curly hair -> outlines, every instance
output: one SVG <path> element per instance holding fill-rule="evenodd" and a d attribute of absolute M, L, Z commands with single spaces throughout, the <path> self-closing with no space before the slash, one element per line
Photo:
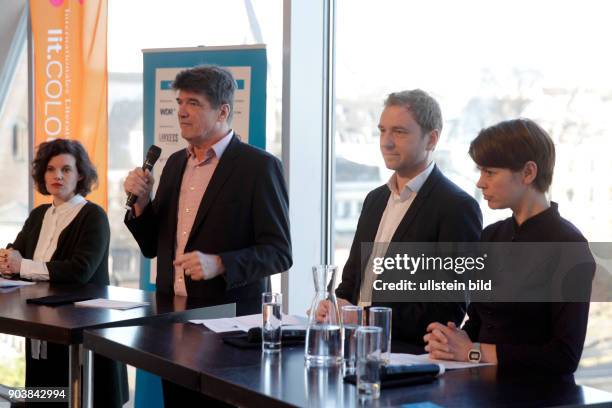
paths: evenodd
<path fill-rule="evenodd" d="M 98 177 L 97 172 L 82 144 L 75 140 L 59 139 L 41 143 L 38 147 L 35 158 L 32 163 L 32 170 L 31 174 L 37 190 L 44 195 L 50 195 L 46 188 L 45 175 L 49 161 L 54 157 L 63 154 L 70 154 L 75 158 L 77 171 L 81 178 L 77 183 L 75 193 L 85 196 L 91 192 L 92 188 L 97 187 Z"/>

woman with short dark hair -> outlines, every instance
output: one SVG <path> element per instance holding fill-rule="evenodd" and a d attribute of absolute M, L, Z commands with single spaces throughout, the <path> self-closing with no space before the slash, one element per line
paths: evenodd
<path fill-rule="evenodd" d="M 84 198 L 97 183 L 97 173 L 84 148 L 77 140 L 56 139 L 42 144 L 38 148 L 32 166 L 32 175 L 36 188 L 42 195 L 52 195 L 52 203 L 40 205 L 31 212 L 22 229 L 8 249 L 0 249 L 0 273 L 9 276 L 17 275 L 25 279 L 54 283 L 72 283 L 109 285 L 108 261 L 110 230 L 107 216 L 102 208 Z M 26 339 L 26 387 L 68 387 L 68 346 L 43 341 Z M 119 407 L 127 400 L 127 378 L 125 366 L 95 354 L 94 361 L 95 376 L 101 380 L 94 389 L 94 406 Z"/>
<path fill-rule="evenodd" d="M 587 261 L 577 273 L 575 283 L 587 289 L 577 302 L 470 303 L 468 310 L 469 319 L 461 330 L 452 323 L 436 322 L 429 325 L 424 339 L 427 343 L 425 348 L 432 358 L 452 360 L 494 363 L 502 369 L 518 369 L 525 373 L 570 374 L 576 370 L 583 348 L 588 320 L 590 288 L 595 266 L 587 247 L 581 244 L 576 246 Z M 545 194 L 552 182 L 555 159 L 554 144 L 547 132 L 530 119 L 517 119 L 503 122 L 482 130 L 470 145 L 469 153 L 481 172 L 477 185 L 491 209 L 511 208 L 513 216 L 485 227 L 481 238 L 482 242 L 519 242 L 586 243 L 586 239 L 574 225 L 559 215 L 557 203 L 551 202 Z M 526 264 L 525 269 L 534 266 Z"/>

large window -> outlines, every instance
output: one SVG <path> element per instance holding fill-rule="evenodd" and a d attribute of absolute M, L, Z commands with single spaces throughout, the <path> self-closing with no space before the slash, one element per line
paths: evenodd
<path fill-rule="evenodd" d="M 561 214 L 575 224 L 590 241 L 610 241 L 612 237 L 612 160 L 608 157 L 612 146 L 612 75 L 612 58 L 606 52 L 612 31 L 607 21 L 610 12 L 608 3 L 595 1 L 578 2 L 528 1 L 499 2 L 481 1 L 426 1 L 381 0 L 375 3 L 367 1 L 337 0 L 337 32 L 336 107 L 335 262 L 342 266 L 346 260 L 362 202 L 368 191 L 386 182 L 391 173 L 384 167 L 379 150 L 377 124 L 385 96 L 392 91 L 420 88 L 430 93 L 440 102 L 445 120 L 441 139 L 434 158 L 443 172 L 480 202 L 486 225 L 508 216 L 510 212 L 489 210 L 475 184 L 478 174 L 467 153 L 469 143 L 481 128 L 503 120 L 521 116 L 533 119 L 549 131 L 557 147 L 555 175 L 550 197 L 559 204 Z M 612 390 L 612 304 L 593 303 L 585 348 L 577 378 L 579 382 Z"/>
<path fill-rule="evenodd" d="M 141 253 L 136 242 L 123 223 L 125 212 L 124 205 L 126 196 L 123 190 L 123 181 L 130 169 L 142 165 L 143 121 L 142 49 L 253 44 L 263 43 L 267 45 L 268 67 L 268 88 L 266 150 L 280 157 L 280 118 L 282 74 L 282 0 L 226 0 L 222 2 L 195 0 L 183 0 L 172 2 L 157 0 L 109 0 L 108 39 L 109 98 L 108 102 L 109 124 L 109 172 L 108 176 L 109 206 L 108 211 L 111 228 L 111 245 L 110 252 L 111 284 L 138 288 L 141 257 Z M 280 275 L 275 275 L 272 281 L 277 291 L 280 287 Z M 133 389 L 133 372 L 130 368 L 130 388 Z M 138 20 L 137 29 L 134 21 L 135 15 Z"/>
<path fill-rule="evenodd" d="M 7 244 L 13 242 L 21 228 L 28 214 L 28 191 L 29 173 L 28 150 L 28 69 L 26 40 L 22 43 L 12 45 L 16 48 L 15 61 L 5 60 L 0 66 L 5 68 L 5 75 L 10 70 L 9 65 L 14 62 L 14 72 L 1 78 L 7 83 L 6 93 L 0 96 L 0 174 L 4 175 L 0 179 L 0 226 L 0 247 L 4 248 Z M 25 378 L 25 362 L 23 355 L 25 344 L 23 338 L 0 333 L 0 384 L 12 386 L 23 386 Z"/>
<path fill-rule="evenodd" d="M 267 45 L 268 67 L 268 88 L 266 150 L 280 157 L 280 120 L 282 73 L 282 0 L 228 0 L 221 2 L 194 0 L 183 0 L 172 3 L 166 1 L 139 0 L 128 1 L 110 0 L 108 21 L 109 113 L 109 207 L 108 211 L 111 225 L 111 282 L 116 285 L 138 287 L 141 256 L 137 244 L 123 223 L 125 196 L 123 189 L 123 181 L 129 170 L 142 164 L 143 120 L 142 49 L 232 45 L 263 43 Z M 280 288 L 279 275 L 272 278 L 274 286 Z M 138 30 L 134 25 L 134 16 L 138 16 Z"/>
<path fill-rule="evenodd" d="M 268 69 L 266 150 L 280 157 L 280 131 L 282 80 L 282 0 L 227 0 L 222 2 L 195 0 L 182 0 L 170 3 L 162 0 L 134 0 L 128 1 L 108 0 L 108 53 L 109 85 L 108 100 L 109 130 L 108 213 L 111 226 L 111 243 L 109 265 L 112 285 L 138 287 L 141 255 L 137 244 L 123 224 L 125 195 L 122 185 L 127 172 L 142 163 L 143 140 L 142 119 L 142 49 L 251 44 L 267 44 Z M 0 173 L 15 176 L 0 178 L 0 191 L 10 191 L 12 194 L 0 194 L 0 245 L 4 246 L 15 238 L 28 214 L 28 183 L 29 173 L 28 150 L 28 72 L 26 46 L 24 42 L 16 71 L 0 110 Z M 11 385 L 23 384 L 23 340 L 10 336 L 0 335 L 0 366 L 8 369 L 0 371 L 0 383 Z M 277 274 L 273 279 L 273 285 L 278 291 L 281 279 Z M 138 20 L 137 29 L 133 18 Z"/>
<path fill-rule="evenodd" d="M 18 57 L 17 65 L 0 110 L 0 173 L 6 176 L 0 178 L 0 191 L 6 192 L 0 195 L 0 246 L 5 247 L 7 243 L 13 242 L 28 214 L 28 192 L 29 174 L 28 151 L 28 68 L 26 48 L 25 42 Z"/>

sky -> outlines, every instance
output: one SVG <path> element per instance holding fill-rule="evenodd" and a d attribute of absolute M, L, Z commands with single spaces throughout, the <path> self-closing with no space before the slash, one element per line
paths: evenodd
<path fill-rule="evenodd" d="M 391 89 L 421 87 L 442 94 L 470 94 L 481 86 L 483 69 L 504 73 L 514 67 L 538 70 L 550 86 L 612 87 L 612 55 L 609 44 L 612 30 L 608 20 L 612 12 L 612 2 L 601 0 L 562 1 L 540 0 L 516 0 L 510 1 L 472 0 L 464 1 L 442 0 L 415 1 L 403 0 L 337 0 L 336 19 L 337 36 L 336 71 L 336 90 L 338 98 L 367 96 Z M 222 2 L 209 0 L 109 0 L 109 72 L 140 72 L 142 68 L 142 48 L 191 47 L 201 45 L 232 45 L 256 42 L 251 34 L 243 0 L 226 0 Z M 272 73 L 272 81 L 279 85 L 282 77 L 282 0 L 252 0 L 268 51 Z"/>

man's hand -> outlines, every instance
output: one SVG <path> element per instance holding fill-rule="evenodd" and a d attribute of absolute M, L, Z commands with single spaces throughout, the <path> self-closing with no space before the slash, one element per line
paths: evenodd
<path fill-rule="evenodd" d="M 18 275 L 20 272 L 22 257 L 19 251 L 12 249 L 0 249 L 0 274 L 7 276 Z"/>
<path fill-rule="evenodd" d="M 429 352 L 430 358 L 435 359 L 463 361 L 468 361 L 468 354 L 473 344 L 466 332 L 457 328 L 453 322 L 448 322 L 446 326 L 440 323 L 436 322 L 428 325 L 427 330 L 428 333 L 423 338 L 426 343 L 425 350 Z"/>
<path fill-rule="evenodd" d="M 136 168 L 129 172 L 127 177 L 124 182 L 124 189 L 127 194 L 131 193 L 139 197 L 134 205 L 134 215 L 139 216 L 144 210 L 150 199 L 150 195 L 155 181 L 149 170 L 144 170 L 141 168 Z"/>
<path fill-rule="evenodd" d="M 208 254 L 204 254 L 199 251 L 194 251 L 192 252 L 186 253 L 177 257 L 173 263 L 174 266 L 177 266 L 183 269 L 185 275 L 190 277 L 194 281 L 211 279 L 224 273 L 225 269 L 219 256 Z"/>
<path fill-rule="evenodd" d="M 327 300 L 319 303 L 319 305 L 316 311 L 316 321 L 319 323 L 325 322 L 328 318 L 331 307 L 331 302 Z M 352 304 L 346 300 L 341 298 L 337 298 L 337 302 L 340 316 L 342 307 L 343 306 Z M 349 323 L 348 321 L 344 323 Z M 310 313 L 310 310 L 307 312 Z"/>

